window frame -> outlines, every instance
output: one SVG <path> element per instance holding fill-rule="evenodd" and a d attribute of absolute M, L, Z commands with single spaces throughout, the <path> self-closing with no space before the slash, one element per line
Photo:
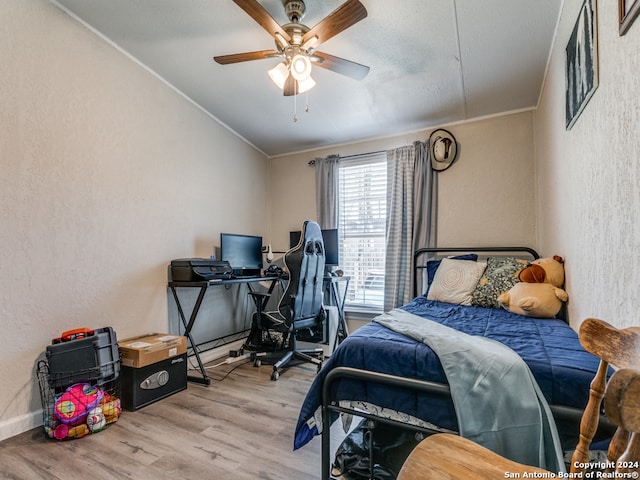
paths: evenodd
<path fill-rule="evenodd" d="M 383 311 L 384 301 L 384 289 L 375 288 L 376 292 L 371 292 L 376 300 L 375 303 L 366 303 L 367 283 L 384 283 L 384 267 L 386 244 L 387 193 L 387 159 L 386 152 L 377 152 L 373 153 L 340 158 L 339 203 L 338 222 L 341 266 L 351 278 L 345 302 L 345 311 L 350 312 L 378 313 Z M 382 221 L 382 230 L 378 225 L 378 232 L 373 235 L 363 233 L 361 236 L 347 234 L 349 230 L 345 228 L 345 210 L 344 194 L 344 169 L 351 167 L 359 167 L 375 164 L 382 164 L 382 171 L 378 171 L 377 178 L 384 179 L 382 190 L 384 198 L 375 202 L 376 204 L 370 211 L 384 211 L 381 219 L 379 215 L 372 224 Z M 364 251 L 363 243 L 374 244 L 379 253 L 371 264 L 363 265 L 356 260 L 356 272 L 350 271 L 352 263 L 346 260 L 345 245 L 348 237 L 359 243 L 356 252 Z M 358 302 L 359 295 L 363 298 L 364 302 Z M 380 191 L 379 183 L 373 187 Z M 381 246 L 375 243 L 382 241 Z M 358 254 L 361 259 L 365 255 Z M 374 277 L 381 276 L 382 280 Z"/>

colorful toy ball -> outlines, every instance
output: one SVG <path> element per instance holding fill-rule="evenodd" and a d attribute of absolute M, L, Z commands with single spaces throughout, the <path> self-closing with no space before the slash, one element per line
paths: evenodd
<path fill-rule="evenodd" d="M 52 434 L 53 438 L 60 440 L 65 439 L 67 436 L 69 431 L 69 427 L 67 425 L 63 424 L 59 424 L 55 429 L 53 429 Z"/>
<path fill-rule="evenodd" d="M 103 398 L 103 403 L 101 406 L 105 418 L 106 424 L 113 423 L 117 421 L 121 413 L 121 408 L 120 399 L 110 395 L 110 400 L 105 403 Z"/>
<path fill-rule="evenodd" d="M 89 411 L 93 410 L 101 401 L 104 394 L 101 389 L 86 383 L 81 383 L 70 386 L 56 402 L 54 406 L 54 411 L 55 415 L 63 424 L 73 426 L 85 423 Z"/>
<path fill-rule="evenodd" d="M 101 407 L 97 407 L 88 412 L 87 420 L 87 424 L 89 429 L 92 433 L 96 433 L 104 428 L 106 424 L 106 420 Z"/>

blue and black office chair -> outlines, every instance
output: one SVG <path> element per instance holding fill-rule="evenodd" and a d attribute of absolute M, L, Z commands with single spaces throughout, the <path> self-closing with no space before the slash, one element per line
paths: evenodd
<path fill-rule="evenodd" d="M 311 221 L 304 221 L 299 243 L 284 254 L 284 262 L 288 275 L 288 283 L 275 311 L 257 311 L 258 318 L 256 322 L 264 333 L 277 332 L 282 336 L 279 350 L 255 357 L 254 365 L 259 366 L 261 362 L 276 358 L 271 375 L 271 380 L 278 380 L 281 369 L 294 360 L 313 363 L 320 369 L 322 365 L 323 355 L 323 348 L 301 349 L 297 347 L 297 335 L 304 330 L 313 330 L 321 327 L 326 318 L 326 313 L 323 307 L 323 278 L 325 266 L 325 255 L 322 233 L 318 223 Z"/>

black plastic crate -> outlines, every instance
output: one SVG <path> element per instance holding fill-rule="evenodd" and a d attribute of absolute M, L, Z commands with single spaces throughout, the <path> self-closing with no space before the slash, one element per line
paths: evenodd
<path fill-rule="evenodd" d="M 110 326 L 94 330 L 93 334 L 85 337 L 48 345 L 45 353 L 49 367 L 51 384 L 52 388 L 67 387 L 78 382 L 95 383 L 99 385 L 108 383 L 118 378 L 120 371 L 120 365 L 118 345 L 115 331 Z"/>
<path fill-rule="evenodd" d="M 96 433 L 118 420 L 121 412 L 120 389 L 120 376 L 110 380 L 100 379 L 100 381 L 77 381 L 78 378 L 94 378 L 101 371 L 101 367 L 69 372 L 51 372 L 47 361 L 39 361 L 37 367 L 37 375 L 43 411 L 43 425 L 45 433 L 49 438 L 60 440 L 68 440 L 82 437 L 91 433 Z"/>

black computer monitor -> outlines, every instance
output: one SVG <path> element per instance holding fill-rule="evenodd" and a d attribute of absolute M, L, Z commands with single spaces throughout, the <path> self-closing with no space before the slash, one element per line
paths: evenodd
<path fill-rule="evenodd" d="M 323 241 L 325 249 L 325 265 L 330 266 L 339 266 L 339 244 L 338 229 L 323 229 L 322 231 Z M 300 242 L 301 231 L 290 231 L 290 248 L 294 247 Z"/>
<path fill-rule="evenodd" d="M 301 231 L 299 230 L 297 231 L 290 231 L 290 241 L 289 248 L 291 248 L 295 247 L 299 243 L 301 235 Z"/>
<path fill-rule="evenodd" d="M 338 229 L 327 229 L 322 231 L 323 240 L 325 251 L 325 265 L 330 266 L 339 266 L 339 248 Z"/>
<path fill-rule="evenodd" d="M 253 276 L 260 275 L 263 266 L 262 259 L 262 237 L 258 236 L 225 233 L 221 233 L 220 238 L 220 248 L 221 260 L 228 261 L 236 276 Z"/>

